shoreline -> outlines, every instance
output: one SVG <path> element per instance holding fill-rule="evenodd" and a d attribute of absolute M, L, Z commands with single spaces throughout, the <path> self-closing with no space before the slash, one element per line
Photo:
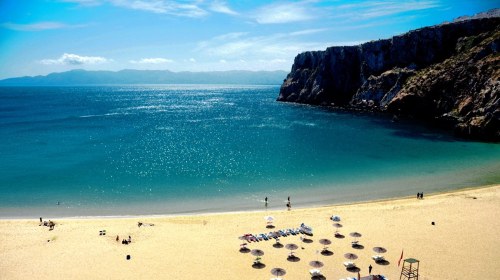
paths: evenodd
<path fill-rule="evenodd" d="M 228 215 L 250 213 L 261 213 L 281 211 L 285 208 L 275 207 L 264 209 L 238 210 L 232 211 L 208 212 L 182 213 L 174 214 L 148 214 L 126 215 L 107 215 L 71 216 L 56 216 L 58 215 L 51 216 L 51 219 L 66 220 L 78 220 L 107 219 L 111 220 L 116 219 L 156 218 L 194 217 L 199 216 Z M 406 196 L 369 200 L 357 201 L 334 204 L 319 205 L 313 203 L 309 205 L 301 205 L 297 207 L 293 206 L 293 210 L 301 210 L 308 209 L 312 210 L 332 207 L 351 206 L 387 202 L 391 201 L 395 202 L 412 199 L 415 196 L 410 196 Z M 426 197 L 456 193 L 472 190 L 478 190 L 499 187 L 500 184 L 490 184 L 486 185 L 482 185 L 466 187 L 457 189 L 426 193 L 425 194 Z M 34 217 L 0 217 L 0 221 L 30 220 L 38 218 L 33 216 Z"/>
<path fill-rule="evenodd" d="M 287 272 L 283 279 L 309 279 L 310 261 L 317 260 L 325 263 L 321 270 L 326 279 L 337 279 L 357 276 L 357 271 L 363 276 L 368 275 L 368 266 L 373 265 L 373 274 L 381 274 L 390 279 L 397 279 L 402 269 L 397 264 L 402 252 L 405 258 L 417 258 L 420 262 L 420 279 L 473 279 L 487 267 L 493 275 L 500 273 L 500 268 L 496 264 L 500 242 L 496 237 L 500 227 L 500 221 L 491 217 L 500 214 L 500 184 L 423 195 L 424 199 L 408 197 L 351 204 L 322 206 L 314 208 L 299 208 L 263 211 L 214 213 L 206 214 L 165 216 L 102 217 L 50 219 L 57 224 L 53 230 L 39 225 L 38 216 L 31 219 L 0 219 L 0 268 L 2 279 L 205 279 L 209 280 L 232 279 L 271 279 L 270 270 L 275 267 L 284 268 Z M 283 245 L 291 243 L 300 246 L 295 252 L 300 259 L 297 263 L 286 260 L 289 250 L 273 246 L 275 241 L 250 242 L 247 246 L 251 249 L 258 249 L 265 252 L 262 261 L 266 266 L 260 270 L 252 267 L 255 256 L 238 251 L 242 242 L 238 237 L 248 233 L 256 234 L 269 232 L 264 216 L 274 216 L 275 230 L 298 227 L 302 222 L 313 228 L 313 235 L 307 242 L 299 236 L 288 236 L 279 238 Z M 355 261 L 358 271 L 345 270 L 345 253 L 355 253 L 358 257 Z M 371 248 L 380 246 L 386 248 L 387 252 L 383 254 L 387 261 L 383 264 L 375 263 L 371 257 L 377 254 Z M 344 238 L 333 236 L 335 230 L 330 219 L 331 215 L 339 215 L 343 226 L 340 230 Z M 323 248 L 319 239 L 331 239 L 330 256 L 317 253 Z M 358 239 L 362 246 L 358 248 L 351 247 L 351 232 L 359 232 L 363 235 Z M 126 239 L 129 235 L 133 242 L 125 246 L 114 239 Z M 145 226 L 138 227 L 138 222 L 143 222 Z M 106 235 L 100 234 L 105 229 Z"/>

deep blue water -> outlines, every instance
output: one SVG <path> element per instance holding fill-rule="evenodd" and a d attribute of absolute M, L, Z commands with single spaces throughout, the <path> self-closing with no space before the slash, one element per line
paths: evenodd
<path fill-rule="evenodd" d="M 162 85 L 158 86 L 28 87 L 0 87 L 0 217 L 51 215 L 65 216 L 100 215 L 162 214 L 261 209 L 264 196 L 269 196 L 270 207 L 282 208 L 287 196 L 291 194 L 293 206 L 317 205 L 410 195 L 418 191 L 433 192 L 486 184 L 500 183 L 500 144 L 461 141 L 443 133 L 405 122 L 393 123 L 387 118 L 375 115 L 342 113 L 316 107 L 276 102 L 279 86 Z"/>

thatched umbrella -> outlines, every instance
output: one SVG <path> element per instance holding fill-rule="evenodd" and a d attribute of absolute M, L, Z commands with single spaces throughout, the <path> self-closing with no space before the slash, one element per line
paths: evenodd
<path fill-rule="evenodd" d="M 274 268 L 272 269 L 271 270 L 271 274 L 277 276 L 277 277 L 282 276 L 286 274 L 286 271 L 282 268 Z"/>

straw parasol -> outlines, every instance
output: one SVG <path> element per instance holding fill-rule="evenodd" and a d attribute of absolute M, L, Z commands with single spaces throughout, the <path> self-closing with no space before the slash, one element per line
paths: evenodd
<path fill-rule="evenodd" d="M 320 268 L 324 266 L 324 263 L 320 261 L 316 260 L 314 261 L 309 262 L 309 265 L 312 267 L 316 268 Z"/>
<path fill-rule="evenodd" d="M 254 249 L 249 252 L 253 255 L 258 257 L 259 256 L 263 256 L 264 254 L 264 252 L 262 250 L 258 249 Z"/>
<path fill-rule="evenodd" d="M 331 244 L 332 242 L 328 239 L 320 239 L 318 242 L 323 245 L 324 245 L 323 251 L 324 250 L 328 249 L 327 248 L 326 246 Z"/>
<path fill-rule="evenodd" d="M 379 253 L 384 253 L 388 251 L 384 248 L 382 247 L 381 247 L 374 247 L 373 250 L 374 252 Z"/>
<path fill-rule="evenodd" d="M 334 223 L 333 226 L 333 227 L 337 228 L 337 232 L 339 227 L 340 228 L 343 227 L 342 224 L 338 223 Z"/>
<path fill-rule="evenodd" d="M 352 232 L 351 234 L 350 232 L 350 236 L 354 237 L 356 241 L 356 238 L 358 238 L 362 236 L 360 233 L 356 232 Z"/>
<path fill-rule="evenodd" d="M 271 270 L 271 274 L 278 277 L 281 276 L 285 275 L 286 273 L 286 271 L 282 268 L 274 268 L 272 269 Z"/>
<path fill-rule="evenodd" d="M 292 251 L 298 249 L 298 246 L 296 244 L 290 243 L 291 244 L 287 244 L 286 243 L 285 248 L 290 250 Z"/>
<path fill-rule="evenodd" d="M 358 256 L 352 253 L 348 253 L 344 254 L 344 256 L 345 258 L 350 260 L 354 260 L 358 258 Z"/>

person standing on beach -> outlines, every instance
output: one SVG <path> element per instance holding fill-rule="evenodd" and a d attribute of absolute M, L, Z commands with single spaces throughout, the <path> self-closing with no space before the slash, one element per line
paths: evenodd
<path fill-rule="evenodd" d="M 291 205 L 289 201 L 286 205 L 289 212 L 291 209 Z"/>
<path fill-rule="evenodd" d="M 369 266 L 369 275 L 371 275 L 372 267 L 371 263 Z"/>
<path fill-rule="evenodd" d="M 40 223 L 44 222 L 42 221 L 42 217 L 40 217 Z"/>

